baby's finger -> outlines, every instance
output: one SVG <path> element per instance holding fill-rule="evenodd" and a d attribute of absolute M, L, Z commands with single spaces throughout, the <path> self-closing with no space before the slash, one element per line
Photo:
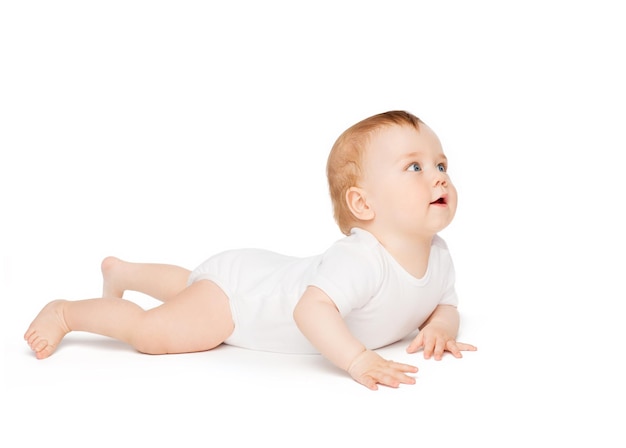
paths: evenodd
<path fill-rule="evenodd" d="M 366 387 L 371 390 L 376 390 L 378 389 L 377 382 L 372 376 L 366 375 L 368 376 L 364 376 L 357 379 L 358 382 Z"/>
<path fill-rule="evenodd" d="M 418 351 L 419 349 L 423 347 L 423 334 L 420 332 L 413 340 L 406 349 L 408 353 L 414 353 Z"/>
<path fill-rule="evenodd" d="M 417 367 L 411 365 L 389 361 L 388 365 L 378 367 L 378 368 L 372 370 L 362 377 L 358 381 L 373 390 L 377 389 L 369 381 L 386 386 L 396 388 L 403 384 L 415 384 L 415 379 L 407 374 L 410 373 L 415 373 L 418 371 Z"/>
<path fill-rule="evenodd" d="M 456 342 L 456 346 L 460 349 L 458 350 L 467 351 L 476 351 L 477 349 L 477 347 L 470 344 L 463 343 L 459 342 Z"/>
<path fill-rule="evenodd" d="M 459 346 L 461 344 L 457 344 L 454 340 L 453 342 L 452 340 L 447 342 L 446 348 L 453 356 L 457 358 L 461 358 L 462 357 L 461 350 Z"/>
<path fill-rule="evenodd" d="M 415 378 L 412 377 L 400 371 L 396 370 L 388 370 L 377 375 L 377 380 L 380 384 L 391 387 L 396 388 L 400 386 L 400 384 L 415 384 Z"/>
<path fill-rule="evenodd" d="M 441 339 L 437 339 L 435 343 L 434 352 L 434 356 L 435 360 L 441 360 L 448 345 L 445 340 Z"/>
<path fill-rule="evenodd" d="M 430 359 L 434 352 L 436 347 L 436 340 L 432 339 L 431 340 L 425 341 L 424 340 L 423 349 L 423 354 L 425 359 Z"/>
<path fill-rule="evenodd" d="M 394 369 L 400 372 L 407 373 L 415 373 L 419 370 L 418 369 L 417 367 L 409 364 L 400 363 L 392 361 L 390 364 L 390 368 Z"/>

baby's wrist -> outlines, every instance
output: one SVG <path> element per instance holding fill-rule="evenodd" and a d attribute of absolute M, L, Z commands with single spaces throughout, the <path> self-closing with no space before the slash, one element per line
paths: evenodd
<path fill-rule="evenodd" d="M 351 373 L 355 366 L 357 366 L 362 360 L 370 351 L 365 347 L 364 347 L 354 356 L 353 356 L 347 367 L 344 369 L 349 373 Z"/>

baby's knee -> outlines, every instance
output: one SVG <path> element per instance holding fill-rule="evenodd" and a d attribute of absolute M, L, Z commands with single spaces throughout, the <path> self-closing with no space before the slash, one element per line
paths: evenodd
<path fill-rule="evenodd" d="M 131 330 L 126 339 L 129 344 L 136 350 L 141 353 L 155 355 L 168 353 L 167 339 L 164 335 L 160 333 L 159 328 L 150 318 L 149 314 L 145 313 L 135 321 Z"/>
<path fill-rule="evenodd" d="M 121 261 L 120 259 L 112 256 L 107 256 L 102 260 L 101 265 L 101 269 L 104 274 L 106 274 L 110 272 L 114 267 L 118 265 Z"/>
<path fill-rule="evenodd" d="M 172 353 L 167 349 L 167 345 L 161 342 L 153 340 L 142 338 L 135 338 L 131 343 L 134 349 L 141 353 L 151 355 L 158 355 Z"/>

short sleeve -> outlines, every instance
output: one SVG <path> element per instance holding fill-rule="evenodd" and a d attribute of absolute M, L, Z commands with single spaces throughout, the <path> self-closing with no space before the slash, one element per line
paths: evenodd
<path fill-rule="evenodd" d="M 315 273 L 309 284 L 319 288 L 325 292 L 335 304 L 343 317 L 351 311 L 362 307 L 379 291 L 382 281 L 383 266 L 380 254 L 373 245 L 345 239 L 334 244 L 323 255 Z"/>
<path fill-rule="evenodd" d="M 439 302 L 440 305 L 447 305 L 458 306 L 458 298 L 455 287 L 455 268 L 449 251 L 447 245 L 444 240 L 437 236 L 436 236 L 433 243 L 440 251 L 439 268 L 443 275 L 442 284 L 443 285 L 441 298 Z"/>
<path fill-rule="evenodd" d="M 454 267 L 450 265 L 450 269 L 447 276 L 443 293 L 439 304 L 443 305 L 447 305 L 458 306 L 458 297 L 455 288 L 455 278 Z"/>

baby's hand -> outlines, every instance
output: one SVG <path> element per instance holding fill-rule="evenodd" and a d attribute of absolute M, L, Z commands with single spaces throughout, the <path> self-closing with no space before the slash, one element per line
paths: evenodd
<path fill-rule="evenodd" d="M 429 324 L 423 328 L 407 348 L 407 353 L 414 353 L 423 347 L 424 358 L 429 359 L 432 355 L 437 360 L 441 360 L 445 351 L 447 351 L 457 358 L 462 358 L 461 351 L 474 351 L 478 349 L 474 346 L 469 344 L 458 342 L 454 338 L 449 336 L 444 327 L 441 327 L 435 324 Z"/>
<path fill-rule="evenodd" d="M 372 390 L 377 390 L 379 384 L 396 388 L 401 384 L 415 384 L 415 379 L 405 373 L 417 373 L 417 367 L 384 359 L 376 353 L 370 350 L 365 350 L 353 360 L 348 369 L 348 373 L 358 382 Z"/>

